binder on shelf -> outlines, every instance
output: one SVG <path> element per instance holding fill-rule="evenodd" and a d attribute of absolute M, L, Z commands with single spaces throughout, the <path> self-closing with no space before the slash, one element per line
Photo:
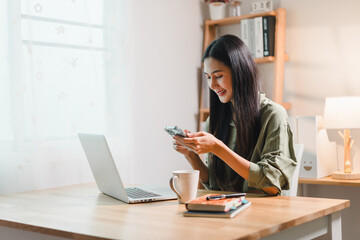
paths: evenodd
<path fill-rule="evenodd" d="M 255 57 L 255 42 L 254 23 L 254 19 L 252 18 L 248 19 L 245 19 L 241 21 L 240 26 L 240 37 L 242 40 L 246 45 L 252 54 L 253 57 Z"/>
<path fill-rule="evenodd" d="M 264 57 L 269 56 L 274 56 L 275 38 L 275 24 L 276 20 L 275 16 L 264 16 L 263 19 L 263 31 L 264 53 Z"/>
<path fill-rule="evenodd" d="M 254 20 L 255 29 L 254 27 L 255 37 L 255 56 L 256 58 L 260 58 L 264 56 L 263 41 L 263 26 L 262 17 L 255 17 Z"/>

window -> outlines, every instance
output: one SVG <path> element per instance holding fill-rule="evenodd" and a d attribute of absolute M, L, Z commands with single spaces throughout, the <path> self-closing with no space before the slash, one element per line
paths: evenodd
<path fill-rule="evenodd" d="M 104 0 L 62 0 L 56 1 L 35 0 L 7 1 L 8 14 L 7 21 L 8 37 L 1 36 L 8 46 L 8 52 L 1 55 L 1 63 L 8 68 L 2 73 L 0 92 L 0 106 L 2 110 L 0 124 L 0 140 L 11 140 L 24 141 L 31 140 L 35 137 L 44 140 L 62 139 L 72 137 L 79 131 L 86 131 L 106 133 L 108 121 L 112 114 L 109 110 L 108 104 L 109 64 L 109 53 L 106 44 L 106 29 L 105 24 L 107 20 L 104 13 L 105 8 L 109 9 Z M 7 54 L 10 60 L 5 59 Z"/>

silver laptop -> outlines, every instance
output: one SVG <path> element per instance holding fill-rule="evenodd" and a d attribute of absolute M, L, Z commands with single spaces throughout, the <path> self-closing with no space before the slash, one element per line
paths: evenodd
<path fill-rule="evenodd" d="M 104 135 L 86 134 L 79 133 L 78 135 L 96 182 L 99 189 L 102 193 L 127 203 L 132 203 L 147 202 L 165 200 L 176 199 L 175 193 L 168 187 L 149 187 L 145 188 L 137 187 L 124 187 L 106 140 Z"/>

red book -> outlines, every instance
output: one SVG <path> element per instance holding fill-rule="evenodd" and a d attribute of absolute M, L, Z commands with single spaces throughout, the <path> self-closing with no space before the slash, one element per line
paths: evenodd
<path fill-rule="evenodd" d="M 192 211 L 204 211 L 223 212 L 227 212 L 232 209 L 234 209 L 241 205 L 245 197 L 232 198 L 228 198 L 217 200 L 207 200 L 206 198 L 209 196 L 215 196 L 220 194 L 208 194 L 206 195 L 205 195 L 189 201 L 185 203 L 187 210 Z"/>

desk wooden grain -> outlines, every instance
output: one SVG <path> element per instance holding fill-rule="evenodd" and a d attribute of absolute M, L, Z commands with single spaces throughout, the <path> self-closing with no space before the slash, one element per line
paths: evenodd
<path fill-rule="evenodd" d="M 94 184 L 84 184 L 73 186 L 23 193 L 0 196 L 0 225 L 18 229 L 74 239 L 208 239 L 258 239 L 336 212 L 350 206 L 349 200 L 291 197 L 280 196 L 274 197 L 266 197 L 248 196 L 248 200 L 252 202 L 252 206 L 233 219 L 201 218 L 191 218 L 183 217 L 182 214 L 185 210 L 185 206 L 179 204 L 175 201 L 170 201 L 136 204 L 126 204 L 104 195 L 99 192 Z M 198 190 L 201 194 L 207 191 Z"/>

